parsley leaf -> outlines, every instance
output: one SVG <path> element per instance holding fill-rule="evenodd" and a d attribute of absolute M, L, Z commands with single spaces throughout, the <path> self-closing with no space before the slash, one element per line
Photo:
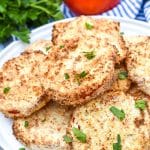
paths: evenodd
<path fill-rule="evenodd" d="M 39 26 L 43 24 L 48 23 L 49 20 L 55 20 L 62 19 L 63 17 L 63 15 L 61 11 L 60 10 L 60 6 L 62 2 L 62 0 L 15 0 L 11 1 L 7 0 L 2 0 L 0 3 L 0 42 L 4 42 L 10 38 L 11 38 L 13 34 L 15 36 L 21 40 L 28 43 L 29 41 L 29 29 Z"/>
<path fill-rule="evenodd" d="M 60 45 L 60 49 L 64 48 L 64 45 Z"/>
<path fill-rule="evenodd" d="M 85 24 L 86 29 L 90 30 L 94 28 L 95 27 L 91 24 L 87 22 Z"/>
<path fill-rule="evenodd" d="M 83 78 L 88 74 L 84 71 L 80 73 L 79 76 L 81 78 Z"/>
<path fill-rule="evenodd" d="M 85 143 L 86 141 L 86 134 L 81 131 L 77 128 L 73 127 L 72 130 L 75 136 L 80 142 Z"/>
<path fill-rule="evenodd" d="M 29 122 L 27 121 L 24 122 L 24 126 L 26 129 L 29 125 Z"/>
<path fill-rule="evenodd" d="M 65 73 L 64 75 L 66 80 L 68 80 L 70 77 L 68 73 Z"/>
<path fill-rule="evenodd" d="M 83 72 L 82 72 L 79 74 L 75 74 L 75 78 L 77 81 L 79 86 L 81 83 L 81 79 L 85 77 L 87 74 L 84 70 Z"/>
<path fill-rule="evenodd" d="M 30 33 L 29 29 L 25 28 L 23 29 L 22 29 L 19 31 L 14 31 L 11 33 L 21 40 L 26 43 L 29 43 L 29 38 L 30 40 L 29 33 Z"/>
<path fill-rule="evenodd" d="M 140 99 L 136 101 L 135 102 L 135 107 L 140 109 L 143 110 L 146 108 L 147 104 L 147 102 L 141 99 Z"/>
<path fill-rule="evenodd" d="M 117 108 L 113 106 L 110 108 L 110 110 L 118 119 L 122 121 L 125 117 L 125 114 L 123 110 L 122 109 L 120 110 Z"/>
<path fill-rule="evenodd" d="M 67 135 L 66 134 L 63 138 L 66 143 L 71 143 L 73 141 L 72 138 Z"/>
<path fill-rule="evenodd" d="M 122 150 L 121 139 L 120 135 L 118 133 L 117 138 L 117 143 L 113 143 L 113 150 Z"/>
<path fill-rule="evenodd" d="M 4 0 L 2 2 L 1 0 L 0 7 L 0 12 L 2 13 L 6 12 L 6 9 L 8 1 Z"/>
<path fill-rule="evenodd" d="M 25 150 L 25 148 L 19 148 L 19 150 Z"/>
<path fill-rule="evenodd" d="M 11 88 L 10 87 L 6 87 L 3 89 L 3 93 L 6 94 L 10 91 Z"/>
<path fill-rule="evenodd" d="M 124 32 L 120 32 L 120 35 L 124 35 Z"/>
<path fill-rule="evenodd" d="M 118 78 L 121 80 L 125 80 L 128 76 L 128 73 L 126 71 L 122 71 L 118 74 Z"/>
<path fill-rule="evenodd" d="M 89 60 L 93 59 L 95 56 L 96 56 L 94 51 L 90 51 L 92 52 L 82 52 L 86 54 L 84 56 Z"/>
<path fill-rule="evenodd" d="M 51 47 L 49 46 L 47 47 L 46 48 L 46 52 L 48 52 L 49 51 Z"/>

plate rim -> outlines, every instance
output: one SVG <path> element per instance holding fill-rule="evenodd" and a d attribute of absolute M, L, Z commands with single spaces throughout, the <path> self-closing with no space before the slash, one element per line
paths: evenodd
<path fill-rule="evenodd" d="M 147 22 L 145 22 L 137 20 L 126 18 L 122 17 L 110 16 L 100 16 L 96 15 L 98 16 L 89 16 L 97 19 L 103 18 L 110 19 L 111 19 L 115 21 L 124 22 L 130 22 L 128 23 L 144 26 L 146 28 L 150 28 L 150 24 Z M 36 28 L 32 30 L 31 31 L 30 36 L 31 38 L 33 34 L 47 27 L 48 26 L 52 26 L 58 23 L 65 22 L 67 22 L 75 19 L 76 18 L 78 17 L 73 17 L 71 18 L 67 18 L 60 20 L 52 22 L 46 24 Z M 2 57 L 8 50 L 9 49 L 15 45 L 16 44 L 22 42 L 20 43 L 24 43 L 19 40 L 11 42 L 8 46 L 7 46 L 3 49 L 2 49 L 0 53 L 0 57 Z"/>

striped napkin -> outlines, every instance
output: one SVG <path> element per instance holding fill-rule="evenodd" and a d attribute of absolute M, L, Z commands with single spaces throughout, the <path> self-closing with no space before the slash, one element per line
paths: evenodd
<path fill-rule="evenodd" d="M 115 16 L 127 18 L 140 20 L 150 22 L 150 0 L 121 0 L 119 4 L 115 7 L 113 9 L 99 15 L 108 16 Z M 62 8 L 63 14 L 64 12 L 65 18 L 67 18 L 74 17 L 75 15 L 74 13 L 70 11 L 68 7 L 64 4 L 63 3 L 61 10 Z"/>
<path fill-rule="evenodd" d="M 108 16 L 115 16 L 134 19 L 145 21 L 150 23 L 150 0 L 121 0 L 119 4 L 115 7 L 113 9 L 99 15 Z M 68 18 L 73 17 L 76 15 L 72 12 L 71 12 L 69 8 L 63 3 L 61 6 L 61 9 L 64 14 L 65 18 Z M 13 39 L 6 42 L 7 43 L 0 44 L 0 50 L 4 49 L 8 44 L 17 39 L 14 38 Z"/>

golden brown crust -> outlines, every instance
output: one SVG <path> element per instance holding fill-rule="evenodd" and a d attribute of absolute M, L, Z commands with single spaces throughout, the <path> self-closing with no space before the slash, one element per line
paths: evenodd
<path fill-rule="evenodd" d="M 7 117 L 12 117 L 12 118 L 28 116 L 45 105 L 49 100 L 50 102 L 50 98 L 48 94 L 44 89 L 40 80 L 40 77 L 39 72 L 41 71 L 38 67 L 43 60 L 45 59 L 45 55 L 38 51 L 34 52 L 25 52 L 16 58 L 14 58 L 6 62 L 1 69 L 0 74 L 0 103 L 1 103 L 0 107 L 0 111 L 4 113 Z M 6 92 L 5 94 L 4 89 L 9 87 L 10 89 L 7 94 Z"/>
<path fill-rule="evenodd" d="M 150 130 L 150 115 L 148 112 L 148 108 L 146 108 L 142 113 L 139 109 L 135 108 L 135 97 L 128 94 L 124 94 L 124 93 L 120 91 L 114 92 L 115 91 L 111 92 L 108 92 L 103 95 L 100 97 L 90 102 L 83 106 L 76 108 L 74 112 L 71 120 L 71 124 L 69 130 L 73 138 L 73 149 L 76 150 L 80 149 L 83 150 L 97 150 L 101 149 L 106 150 L 111 150 L 112 148 L 113 143 L 116 143 L 118 134 L 120 135 L 121 139 L 122 150 L 132 150 L 134 149 L 139 150 L 143 149 L 147 150 L 149 148 L 150 144 L 149 142 L 150 138 L 149 132 Z M 76 138 L 72 132 L 72 131 L 73 126 L 74 127 L 78 128 L 86 134 L 87 138 L 87 139 L 86 143 L 82 143 L 78 140 Z M 115 106 L 119 109 L 123 109 L 125 113 L 125 119 L 121 122 L 117 117 L 113 115 L 111 111 L 109 110 L 111 106 Z M 148 99 L 147 103 L 150 103 L 150 99 Z"/>
<path fill-rule="evenodd" d="M 128 74 L 127 70 L 124 64 L 123 63 L 119 65 L 116 66 L 118 67 L 115 67 L 115 81 L 110 88 L 109 91 L 115 91 L 113 92 L 118 91 L 128 92 L 129 88 L 130 90 L 131 85 L 131 81 L 128 77 L 124 79 L 123 80 L 119 79 L 119 74 L 123 72 L 126 72 Z"/>
<path fill-rule="evenodd" d="M 105 39 L 104 38 L 108 39 L 108 43 L 113 45 L 116 47 L 117 51 L 116 50 L 117 58 L 117 63 L 119 63 L 124 59 L 126 55 L 127 49 L 125 46 L 125 43 L 122 37 L 121 35 L 120 37 L 120 26 L 119 22 L 115 22 L 111 20 L 105 19 L 93 19 L 92 17 L 80 16 L 81 17 L 76 17 L 78 18 L 74 20 L 66 23 L 66 22 L 59 23 L 54 25 L 52 33 L 52 40 L 54 44 L 54 45 L 61 44 L 65 44 L 66 42 L 66 41 L 74 39 L 81 39 L 85 37 L 86 36 L 91 36 L 93 35 L 101 39 L 101 38 Z M 93 25 L 93 28 L 90 30 L 87 29 L 85 24 L 87 23 Z"/>
<path fill-rule="evenodd" d="M 64 32 L 64 30 L 68 23 L 66 22 L 60 22 L 62 23 L 57 23 L 53 26 L 52 33 L 52 42 L 55 44 L 57 44 L 57 40 L 58 36 Z"/>
<path fill-rule="evenodd" d="M 56 31 L 59 35 L 55 40 L 57 41 L 57 45 L 52 46 L 48 56 L 45 56 L 43 53 L 36 51 L 38 47 L 44 47 L 50 44 L 50 42 L 44 40 L 34 43 L 26 49 L 26 53 L 5 63 L 0 74 L 0 79 L 3 81 L 0 85 L 1 91 L 0 95 L 2 104 L 2 106 L 0 106 L 0 110 L 10 117 L 20 117 L 27 116 L 39 109 L 44 105 L 52 98 L 61 104 L 66 105 L 72 105 L 74 106 L 83 104 L 87 102 L 101 94 L 110 88 L 114 80 L 114 67 L 116 62 L 120 62 L 124 57 L 123 53 L 121 54 L 120 42 L 116 41 L 122 39 L 119 35 L 119 23 L 108 20 L 102 19 L 97 21 L 89 17 L 82 16 L 66 24 L 60 24 L 58 28 L 59 31 Z M 91 51 L 94 52 L 94 57 L 89 60 L 84 54 Z M 2 90 L 6 87 L 12 88 L 8 94 L 4 94 Z M 92 30 L 87 29 L 86 23 L 92 24 L 93 26 Z M 65 79 L 65 73 L 69 74 L 70 79 Z M 82 73 L 86 74 L 85 77 L 79 77 Z M 62 33 L 59 33 L 61 28 L 65 27 Z M 48 97 L 42 100 L 43 96 Z M 116 37 L 113 41 L 112 37 Z M 64 41 L 68 43 L 63 44 Z M 57 30 L 57 24 L 55 29 Z M 18 92 L 16 95 L 16 91 Z M 22 107 L 26 107 L 23 109 Z"/>
<path fill-rule="evenodd" d="M 40 39 L 34 42 L 28 46 L 26 48 L 24 51 L 32 52 L 35 51 L 41 51 L 45 54 L 48 54 L 46 53 L 50 52 L 51 48 L 52 48 L 52 44 L 51 40 L 48 40 Z"/>
<path fill-rule="evenodd" d="M 58 48 L 52 51 L 49 55 L 47 59 L 47 61 L 51 61 L 50 72 L 46 74 L 45 78 L 50 79 L 48 84 L 47 86 L 45 82 L 45 87 L 48 87 L 49 91 L 52 93 L 53 97 L 52 99 L 64 105 L 71 105 L 76 106 L 76 105 L 85 103 L 94 98 L 108 89 L 111 85 L 113 81 L 114 77 L 114 70 L 115 56 L 114 51 L 115 47 L 111 45 L 108 44 L 107 41 L 102 39 L 100 43 L 98 42 L 96 37 L 92 36 L 93 37 L 87 37 L 86 36 L 84 40 L 78 40 L 73 44 L 75 45 L 72 49 L 68 44 L 68 47 L 65 46 L 64 48 Z M 86 58 L 84 52 L 91 52 L 92 49 L 95 53 L 95 57 L 93 59 L 89 60 Z M 86 76 L 77 79 L 77 75 L 81 74 L 82 72 L 86 72 Z M 66 72 L 69 76 L 69 79 L 66 80 L 64 75 Z"/>
<path fill-rule="evenodd" d="M 142 99 L 147 101 L 149 103 L 147 103 L 149 114 L 150 116 L 150 96 L 142 92 L 140 88 L 135 84 L 132 84 L 132 85 L 129 91 L 130 94 L 135 97 L 135 101 L 136 100 Z"/>
<path fill-rule="evenodd" d="M 53 102 L 50 103 L 39 111 L 35 113 L 29 117 L 15 120 L 13 123 L 13 132 L 16 137 L 19 141 L 25 145 L 30 149 L 35 150 L 50 150 L 48 149 L 55 150 L 60 150 L 65 149 L 63 150 L 68 150 L 70 149 L 70 145 L 64 142 L 66 141 L 63 140 L 63 136 L 66 135 L 66 130 L 67 130 L 71 114 L 71 112 L 68 108 L 60 106 L 55 103 L 51 103 Z M 24 127 L 25 121 L 28 122 L 28 126 Z"/>
<path fill-rule="evenodd" d="M 127 43 L 129 47 L 129 52 L 126 59 L 127 68 L 128 70 L 130 79 L 134 82 L 136 82 L 140 89 L 147 94 L 150 95 L 150 37 L 132 37 L 132 39 L 129 43 L 129 40 Z"/>

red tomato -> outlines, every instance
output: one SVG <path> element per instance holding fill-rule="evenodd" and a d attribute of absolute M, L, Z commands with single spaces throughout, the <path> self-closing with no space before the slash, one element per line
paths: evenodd
<path fill-rule="evenodd" d="M 65 2 L 71 10 L 75 13 L 79 15 L 83 14 L 86 15 L 93 15 L 101 13 L 110 9 L 117 5 L 120 1 L 121 0 L 64 0 Z"/>

